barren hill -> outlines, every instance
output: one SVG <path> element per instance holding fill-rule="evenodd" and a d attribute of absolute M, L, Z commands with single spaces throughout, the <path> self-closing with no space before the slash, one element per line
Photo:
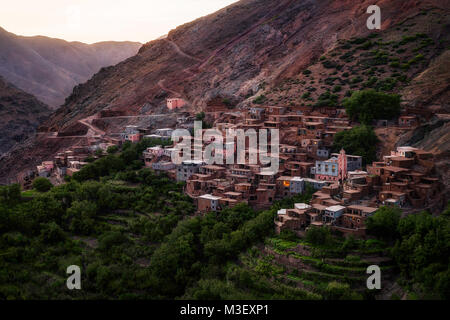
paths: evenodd
<path fill-rule="evenodd" d="M 0 76 L 0 155 L 8 150 L 16 143 L 25 140 L 29 135 L 34 133 L 39 124 L 51 113 L 51 110 L 43 103 L 38 100 L 33 96 L 4 81 Z"/>

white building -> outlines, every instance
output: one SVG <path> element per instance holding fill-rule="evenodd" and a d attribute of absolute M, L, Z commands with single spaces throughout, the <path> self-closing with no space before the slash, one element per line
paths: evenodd
<path fill-rule="evenodd" d="M 199 167 L 206 163 L 205 162 L 200 160 L 186 160 L 181 163 L 181 164 L 177 166 L 177 176 L 176 174 L 177 181 L 187 181 L 190 177 L 192 175 L 199 172 Z"/>
<path fill-rule="evenodd" d="M 329 222 L 334 223 L 345 211 L 346 207 L 339 205 L 335 205 L 333 206 L 332 206 L 325 208 L 325 213 L 323 217 L 323 222 Z"/>

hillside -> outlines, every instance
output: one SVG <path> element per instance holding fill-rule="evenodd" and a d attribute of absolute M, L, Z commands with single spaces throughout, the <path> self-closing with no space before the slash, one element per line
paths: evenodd
<path fill-rule="evenodd" d="M 33 134 L 38 126 L 51 112 L 47 105 L 38 100 L 33 96 L 15 87 L 0 77 L 0 155 L 8 151 L 13 145 L 26 139 L 29 135 Z"/>
<path fill-rule="evenodd" d="M 427 75 L 434 67 L 433 61 L 446 60 L 449 42 L 449 1 L 380 0 L 374 2 L 382 8 L 382 31 L 374 33 L 366 28 L 366 9 L 374 1 L 363 1 L 356 6 L 352 0 L 291 1 L 243 0 L 212 14 L 181 26 L 169 32 L 167 37 L 146 43 L 136 55 L 112 67 L 104 68 L 84 84 L 76 86 L 64 104 L 40 129 L 69 133 L 80 126 L 80 120 L 97 115 L 103 110 L 117 110 L 128 116 L 166 112 L 165 101 L 167 97 L 181 96 L 189 102 L 188 110 L 195 112 L 204 109 L 209 100 L 216 97 L 227 98 L 239 109 L 258 102 L 280 106 L 324 103 L 340 105 L 344 97 L 352 91 L 370 87 L 389 92 L 405 93 L 405 103 L 418 108 L 434 106 L 443 113 L 448 112 L 448 102 L 445 98 L 448 75 L 444 71 L 438 85 L 430 81 L 436 78 Z M 0 179 L 21 172 L 28 165 L 44 160 L 63 147 L 42 137 L 29 140 L 26 148 L 18 149 L 1 160 L 3 167 L 14 170 L 0 173 Z M 26 164 L 20 160 L 25 151 L 34 156 Z M 414 94 L 417 83 L 425 90 L 420 96 Z M 382 140 L 395 146 L 402 133 L 393 137 L 393 141 Z M 113 117 L 107 121 L 112 128 L 116 128 Z M 381 144 L 380 155 L 388 149 Z M 421 138 L 424 146 L 429 136 Z M 121 117 L 120 126 L 127 125 Z M 433 88 L 437 94 L 432 94 L 428 88 Z M 439 144 L 435 150 L 443 150 Z"/>
<path fill-rule="evenodd" d="M 79 42 L 72 42 L 40 36 L 29 37 L 19 36 L 0 28 L 0 75 L 19 88 L 34 95 L 54 109 L 64 103 L 64 98 L 70 94 L 74 86 L 87 80 L 103 67 L 114 65 L 136 54 L 141 44 L 132 42 L 101 42 L 90 45 Z"/>

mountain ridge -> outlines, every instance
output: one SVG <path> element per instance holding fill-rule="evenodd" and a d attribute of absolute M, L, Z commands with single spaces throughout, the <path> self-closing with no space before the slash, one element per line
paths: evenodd
<path fill-rule="evenodd" d="M 0 123 L 0 155 L 10 149 L 17 143 L 23 141 L 29 136 L 33 134 L 40 123 L 50 115 L 51 111 L 47 106 L 32 95 L 25 92 L 7 82 L 0 76 L 0 119 L 3 119 Z"/>
<path fill-rule="evenodd" d="M 87 44 L 76 41 L 70 42 L 60 39 L 41 36 L 19 36 L 9 32 L 0 27 L 0 74 L 8 81 L 21 89 L 34 95 L 54 109 L 63 103 L 66 96 L 70 94 L 74 86 L 87 80 L 103 67 L 113 65 L 135 54 L 142 44 L 134 42 L 125 42 L 107 41 L 91 44 Z"/>

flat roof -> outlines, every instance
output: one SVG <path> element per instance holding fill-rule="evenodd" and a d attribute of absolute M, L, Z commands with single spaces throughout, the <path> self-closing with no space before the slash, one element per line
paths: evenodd
<path fill-rule="evenodd" d="M 305 203 L 296 203 L 295 205 L 294 203 L 294 208 L 297 209 L 303 210 L 306 209 L 311 208 L 311 206 Z"/>
<path fill-rule="evenodd" d="M 393 166 L 387 166 L 383 167 L 385 170 L 395 172 L 400 172 L 409 171 L 409 169 Z"/>
<path fill-rule="evenodd" d="M 362 206 L 360 205 L 351 205 L 346 208 L 360 210 L 364 212 L 370 213 L 374 212 L 378 210 L 378 208 Z"/>
<path fill-rule="evenodd" d="M 340 205 L 334 205 L 329 207 L 328 208 L 327 206 L 325 210 L 329 211 L 333 211 L 334 212 L 339 211 L 345 209 L 345 207 Z"/>
<path fill-rule="evenodd" d="M 210 200 L 217 200 L 221 199 L 221 197 L 210 195 L 212 194 L 206 194 L 199 197 L 200 198 Z"/>

